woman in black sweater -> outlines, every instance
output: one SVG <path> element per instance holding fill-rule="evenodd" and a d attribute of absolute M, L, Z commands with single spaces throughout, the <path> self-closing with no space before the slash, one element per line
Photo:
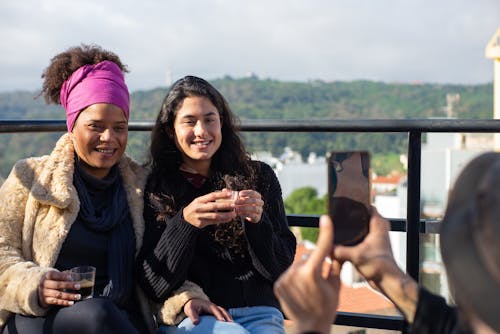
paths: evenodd
<path fill-rule="evenodd" d="M 293 261 L 296 245 L 296 241 L 288 226 L 279 183 L 272 169 L 264 163 L 251 160 L 243 145 L 236 128 L 234 116 L 223 96 L 205 80 L 190 75 L 175 82 L 165 98 L 152 133 L 150 165 L 151 171 L 146 189 L 145 204 L 146 231 L 142 250 L 139 256 L 138 269 L 143 288 L 150 297 L 160 302 L 166 299 L 187 279 L 201 286 L 211 301 L 228 310 L 233 321 L 218 320 L 212 315 L 202 316 L 196 326 L 188 317 L 178 326 L 191 333 L 284 333 L 282 315 L 279 309 L 279 303 L 273 293 L 273 283 Z"/>

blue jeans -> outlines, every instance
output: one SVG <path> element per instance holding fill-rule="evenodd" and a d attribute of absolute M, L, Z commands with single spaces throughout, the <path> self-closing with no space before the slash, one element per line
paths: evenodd
<path fill-rule="evenodd" d="M 233 319 L 233 322 L 228 322 L 218 321 L 213 315 L 201 315 L 199 325 L 194 325 L 189 318 L 184 319 L 177 327 L 161 326 L 156 334 L 184 334 L 184 333 L 199 334 L 285 334 L 284 325 L 284 319 L 282 314 L 277 308 L 266 306 L 255 306 L 253 307 L 233 308 L 228 310 Z"/>

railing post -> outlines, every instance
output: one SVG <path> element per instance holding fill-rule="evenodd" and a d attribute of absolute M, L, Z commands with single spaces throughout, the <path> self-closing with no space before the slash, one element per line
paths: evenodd
<path fill-rule="evenodd" d="M 407 273 L 418 282 L 419 278 L 419 236 L 421 203 L 420 199 L 421 163 L 421 137 L 422 133 L 419 131 L 409 131 L 408 156 L 408 176 L 407 199 L 407 242 L 406 267 Z"/>

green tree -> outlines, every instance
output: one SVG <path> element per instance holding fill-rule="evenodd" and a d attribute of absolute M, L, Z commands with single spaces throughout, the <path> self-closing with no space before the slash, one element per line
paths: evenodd
<path fill-rule="evenodd" d="M 295 190 L 284 200 L 285 208 L 287 214 L 325 214 L 327 211 L 327 195 L 320 198 L 315 188 L 311 187 L 303 187 Z M 314 228 L 301 228 L 301 232 L 302 238 L 315 242 L 317 241 L 318 233 L 318 229 Z"/>

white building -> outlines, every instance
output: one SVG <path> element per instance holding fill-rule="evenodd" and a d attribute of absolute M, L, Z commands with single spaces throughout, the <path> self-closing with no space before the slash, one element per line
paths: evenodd
<path fill-rule="evenodd" d="M 269 152 L 257 152 L 251 157 L 265 162 L 271 166 L 275 171 L 281 186 L 283 199 L 287 198 L 295 189 L 309 186 L 316 189 L 319 197 L 324 195 L 328 192 L 327 177 L 327 166 L 325 157 L 318 157 L 314 154 L 311 154 L 306 163 L 303 162 L 299 153 L 295 152 L 288 148 L 285 148 L 285 151 L 279 159 L 271 156 Z"/>
<path fill-rule="evenodd" d="M 478 135 L 455 133 L 427 133 L 427 143 L 422 145 L 421 173 L 421 197 L 423 204 L 423 214 L 429 217 L 441 217 L 445 209 L 448 193 L 456 178 L 465 165 L 476 156 L 488 150 L 492 150 L 492 136 L 480 134 Z"/>
<path fill-rule="evenodd" d="M 421 187 L 422 211 L 424 218 L 442 218 L 446 206 L 448 194 L 460 172 L 467 163 L 478 155 L 493 148 L 493 136 L 489 134 L 438 133 L 428 133 L 426 142 L 422 147 L 421 174 Z M 440 235 L 430 234 L 422 237 L 422 274 L 421 278 L 424 284 L 438 292 L 449 300 L 450 296 L 445 272 L 440 253 Z"/>

